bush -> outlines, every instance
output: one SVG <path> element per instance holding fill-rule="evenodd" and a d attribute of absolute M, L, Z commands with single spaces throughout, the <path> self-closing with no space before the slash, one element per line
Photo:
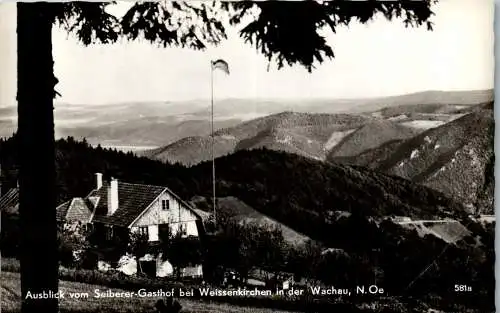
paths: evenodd
<path fill-rule="evenodd" d="M 1 211 L 1 226 L 0 241 L 0 245 L 2 256 L 7 257 L 13 257 L 17 256 L 18 252 L 20 233 L 19 224 L 19 220 L 17 216 Z"/>
<path fill-rule="evenodd" d="M 20 261 L 14 258 L 10 258 L 2 257 L 1 262 L 1 271 L 9 272 L 13 272 L 17 273 L 20 272 Z"/>

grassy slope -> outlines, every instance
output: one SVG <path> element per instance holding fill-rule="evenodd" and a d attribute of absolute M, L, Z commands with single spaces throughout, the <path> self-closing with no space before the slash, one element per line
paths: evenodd
<path fill-rule="evenodd" d="M 232 196 L 226 197 L 218 198 L 217 202 L 218 206 L 218 211 L 230 216 L 243 223 L 248 222 L 255 223 L 263 226 L 280 228 L 283 234 L 284 239 L 289 243 L 293 245 L 298 245 L 306 242 L 310 238 L 294 230 L 286 225 L 275 220 L 256 210 L 237 198 Z M 210 204 L 203 198 L 191 202 L 195 206 L 210 212 L 209 208 Z"/>
<path fill-rule="evenodd" d="M 329 157 L 337 157 L 354 156 L 359 154 L 366 150 L 375 148 L 390 141 L 407 139 L 416 135 L 420 132 L 411 128 L 400 125 L 397 123 L 385 120 L 378 120 L 367 124 L 366 124 L 347 136 L 331 150 Z"/>
<path fill-rule="evenodd" d="M 63 311 L 74 312 L 153 312 L 155 301 L 159 298 L 98 298 L 92 297 L 94 290 L 97 289 L 104 291 L 110 288 L 97 285 L 93 285 L 74 282 L 60 281 L 60 290 L 66 292 L 66 294 L 73 292 L 86 292 L 90 294 L 89 298 L 84 300 L 80 299 L 70 299 L 68 295 L 60 302 L 60 306 Z M 204 313 L 248 312 L 257 313 L 286 312 L 272 309 L 258 308 L 249 308 L 217 303 L 211 303 L 206 301 L 190 300 L 183 297 L 180 301 L 183 307 L 182 312 Z M 1 294 L 2 300 L 1 304 L 3 312 L 18 312 L 20 309 L 20 277 L 18 273 L 2 272 L 2 279 Z M 125 290 L 114 289 L 110 289 L 114 292 L 119 292 Z"/>
<path fill-rule="evenodd" d="M 423 237 L 426 235 L 432 235 L 444 240 L 445 242 L 450 243 L 455 243 L 458 241 L 471 234 L 471 233 L 464 225 L 457 221 L 452 221 L 445 223 L 429 223 L 417 222 L 401 225 L 407 229 L 412 229 L 416 230 L 419 236 Z"/>
<path fill-rule="evenodd" d="M 415 219 L 432 219 L 446 217 L 448 210 L 453 215 L 461 215 L 465 209 L 458 203 L 429 188 L 423 187 L 401 178 L 391 176 L 366 169 L 341 165 L 329 164 L 294 155 L 267 150 L 254 150 L 252 151 L 241 151 L 234 154 L 217 160 L 218 193 L 220 197 L 235 196 L 260 212 L 314 239 L 322 241 L 329 238 L 331 216 L 336 211 L 359 212 L 363 215 L 379 217 L 391 215 L 409 216 Z M 193 195 L 210 196 L 211 188 L 211 163 L 204 163 L 190 169 L 189 174 L 196 183 L 189 191 Z"/>

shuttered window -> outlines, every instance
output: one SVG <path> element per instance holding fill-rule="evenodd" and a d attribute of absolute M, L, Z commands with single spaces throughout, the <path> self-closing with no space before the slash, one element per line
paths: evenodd
<path fill-rule="evenodd" d="M 161 200 L 162 208 L 162 210 L 169 210 L 170 208 L 170 204 L 169 200 Z"/>

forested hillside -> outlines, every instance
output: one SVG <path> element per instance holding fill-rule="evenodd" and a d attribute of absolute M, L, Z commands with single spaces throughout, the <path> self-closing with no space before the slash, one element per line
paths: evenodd
<path fill-rule="evenodd" d="M 314 239 L 328 241 L 332 231 L 330 224 L 334 222 L 339 213 L 345 212 L 367 216 L 381 217 L 388 216 L 407 216 L 417 219 L 429 219 L 447 217 L 465 216 L 464 207 L 438 192 L 403 179 L 362 168 L 358 168 L 345 165 L 334 165 L 312 160 L 296 155 L 262 149 L 243 151 L 216 160 L 217 176 L 217 194 L 222 197 L 233 196 L 250 205 L 257 210 Z M 195 196 L 211 196 L 211 164 L 206 162 L 191 168 L 186 168 L 180 165 L 170 165 L 125 153 L 99 148 L 92 148 L 85 142 L 76 142 L 71 138 L 57 141 L 56 159 L 58 174 L 57 180 L 58 204 L 74 196 L 85 196 L 94 188 L 95 182 L 94 173 L 101 172 L 107 177 L 113 176 L 120 180 L 131 182 L 163 185 L 167 186 L 187 200 Z M 14 137 L 0 143 L 2 163 L 2 168 L 12 186 L 15 182 L 16 168 L 16 143 Z"/>
<path fill-rule="evenodd" d="M 265 150 L 239 151 L 233 155 L 217 159 L 218 196 L 239 198 L 256 210 L 291 228 L 315 240 L 297 248 L 290 247 L 279 253 L 288 261 L 274 264 L 274 270 L 285 270 L 301 277 L 313 278 L 326 284 L 349 286 L 376 282 L 383 285 L 389 295 L 404 295 L 430 301 L 437 307 L 456 311 L 468 307 L 484 312 L 492 309 L 494 250 L 494 224 L 483 224 L 467 218 L 463 206 L 437 192 L 404 179 L 393 177 L 362 168 L 340 165 L 331 165 L 290 154 Z M 58 201 L 62 202 L 70 197 L 86 195 L 95 185 L 93 173 L 100 172 L 130 182 L 166 185 L 186 200 L 195 196 L 211 197 L 211 163 L 206 163 L 190 168 L 137 157 L 132 154 L 91 147 L 85 142 L 77 142 L 69 138 L 57 141 Z M 451 244 L 431 235 L 424 235 L 383 218 L 392 215 L 402 215 L 420 219 L 455 217 L 469 229 L 469 234 Z M 0 141 L 0 154 L 4 175 L 11 186 L 16 183 L 16 137 Z M 2 253 L 9 243 L 16 243 L 15 219 L 2 218 Z M 475 292 L 457 297 L 453 285 L 465 281 Z M 232 259 L 239 266 L 243 263 L 248 271 L 248 260 L 237 255 Z M 240 251 L 236 242 L 233 251 Z"/>
<path fill-rule="evenodd" d="M 358 165 L 368 167 L 378 171 L 405 178 L 442 192 L 453 199 L 459 199 L 473 209 L 484 214 L 493 214 L 494 209 L 493 200 L 494 182 L 493 178 L 494 150 L 494 131 L 493 102 L 476 107 L 471 113 L 438 127 L 430 129 L 416 136 L 405 139 L 400 138 L 392 140 L 376 148 L 367 150 L 357 155 L 338 157 L 331 156 L 330 161 L 337 163 Z"/>

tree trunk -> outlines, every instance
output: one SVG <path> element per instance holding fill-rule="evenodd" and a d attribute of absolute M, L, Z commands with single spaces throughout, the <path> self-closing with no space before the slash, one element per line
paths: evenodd
<path fill-rule="evenodd" d="M 58 267 L 57 230 L 55 210 L 55 155 L 53 105 L 53 94 L 55 79 L 53 72 L 52 41 L 51 37 L 53 18 L 50 12 L 52 4 L 44 3 L 17 3 L 17 29 L 18 59 L 17 63 L 18 77 L 17 86 L 19 153 L 20 223 L 21 229 L 20 250 L 22 312 L 58 312 L 58 300 L 54 297 L 46 299 L 26 299 L 27 294 L 54 293 L 58 292 Z"/>

